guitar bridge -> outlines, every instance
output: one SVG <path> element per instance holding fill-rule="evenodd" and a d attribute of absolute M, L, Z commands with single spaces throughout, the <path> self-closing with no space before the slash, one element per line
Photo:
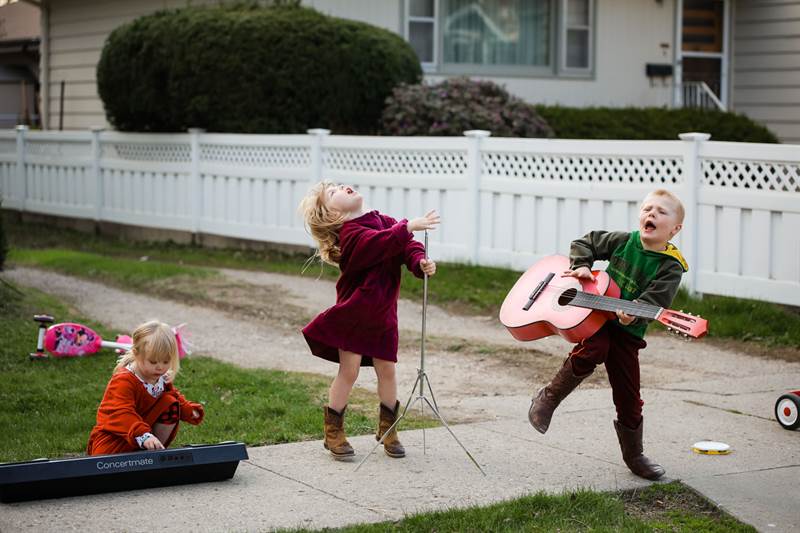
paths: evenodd
<path fill-rule="evenodd" d="M 548 285 L 555 275 L 553 272 L 550 272 L 536 287 L 530 295 L 527 303 L 523 308 L 524 311 L 528 311 L 540 294 Z"/>

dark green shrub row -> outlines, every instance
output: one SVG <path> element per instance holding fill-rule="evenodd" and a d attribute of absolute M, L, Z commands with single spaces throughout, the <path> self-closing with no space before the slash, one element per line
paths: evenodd
<path fill-rule="evenodd" d="M 532 106 L 511 95 L 502 87 L 490 81 L 478 81 L 460 77 L 445 80 L 437 84 L 403 84 L 396 88 L 388 99 L 382 115 L 382 132 L 386 135 L 461 136 L 465 130 L 477 129 L 490 130 L 493 136 L 506 137 L 553 137 L 553 131 Z"/>
<path fill-rule="evenodd" d="M 711 133 L 712 140 L 769 143 L 778 143 L 776 136 L 765 127 L 742 115 L 718 111 L 706 111 L 689 108 L 678 109 L 656 108 L 575 108 L 537 105 L 536 110 L 547 120 L 558 138 L 597 139 L 676 140 L 680 133 L 693 132 Z"/>
<path fill-rule="evenodd" d="M 263 8 L 252 4 L 230 6 L 196 7 L 163 11 L 137 19 L 114 30 L 107 39 L 97 69 L 98 88 L 109 122 L 122 131 L 184 131 L 191 126 L 219 132 L 299 133 L 311 127 L 325 127 L 340 133 L 375 133 L 386 98 L 400 82 L 415 83 L 422 77 L 419 62 L 411 46 L 394 33 L 363 23 L 330 17 L 287 1 Z"/>

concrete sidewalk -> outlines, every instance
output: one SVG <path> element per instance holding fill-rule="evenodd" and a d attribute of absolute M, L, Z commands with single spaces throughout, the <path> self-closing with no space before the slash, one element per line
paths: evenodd
<path fill-rule="evenodd" d="M 391 460 L 379 450 L 355 473 L 356 463 L 333 462 L 317 441 L 249 449 L 250 459 L 241 463 L 232 481 L 4 505 L 0 506 L 0 531 L 66 531 L 143 531 L 155 528 L 176 531 L 261 531 L 286 527 L 322 528 L 399 519 L 423 511 L 487 504 L 543 490 L 552 493 L 583 487 L 604 491 L 648 486 L 648 482 L 632 476 L 622 462 L 612 424 L 614 412 L 609 389 L 578 390 L 561 405 L 546 436 L 539 435 L 527 424 L 528 397 L 498 396 L 489 400 L 498 417 L 495 421 L 453 426 L 454 431 L 488 473 L 483 477 L 443 427 L 425 431 L 427 446 L 423 455 L 422 430 L 401 432 L 409 455 L 403 460 Z M 762 531 L 787 532 L 800 530 L 800 433 L 783 430 L 772 417 L 772 405 L 779 394 L 800 384 L 800 371 L 779 376 L 743 378 L 735 382 L 675 383 L 669 389 L 645 390 L 645 452 L 665 466 L 668 478 L 682 480 L 740 519 Z M 691 444 L 706 438 L 730 443 L 734 452 L 728 456 L 697 455 L 690 450 Z M 371 435 L 351 439 L 360 459 L 375 444 Z"/>

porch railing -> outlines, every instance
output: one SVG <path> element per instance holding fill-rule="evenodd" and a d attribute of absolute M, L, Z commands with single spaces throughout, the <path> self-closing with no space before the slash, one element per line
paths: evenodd
<path fill-rule="evenodd" d="M 681 86 L 682 100 L 682 107 L 688 107 L 706 109 L 715 109 L 725 111 L 727 110 L 721 101 L 710 87 L 703 81 L 684 81 Z"/>

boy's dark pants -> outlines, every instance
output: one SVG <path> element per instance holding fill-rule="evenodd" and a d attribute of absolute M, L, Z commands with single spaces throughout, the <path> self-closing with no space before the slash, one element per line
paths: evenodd
<path fill-rule="evenodd" d="M 616 408 L 618 421 L 629 428 L 637 428 L 642 420 L 642 409 L 643 403 L 640 396 L 640 372 L 638 354 L 646 345 L 645 341 L 625 331 L 610 320 L 592 336 L 577 344 L 570 353 L 570 360 L 574 374 L 581 376 L 591 373 L 597 365 L 604 363 L 612 390 L 613 400 Z"/>
<path fill-rule="evenodd" d="M 639 351 L 647 345 L 645 341 L 625 331 L 614 323 L 609 321 L 594 335 L 575 346 L 570 354 L 571 372 L 576 376 L 586 376 L 591 373 L 596 365 L 605 364 L 617 413 L 617 420 L 614 424 L 625 463 L 634 474 L 649 479 L 656 479 L 664 475 L 664 469 L 643 455 L 642 436 L 643 427 L 642 410 L 643 403 L 640 396 L 640 374 L 638 356 Z"/>

